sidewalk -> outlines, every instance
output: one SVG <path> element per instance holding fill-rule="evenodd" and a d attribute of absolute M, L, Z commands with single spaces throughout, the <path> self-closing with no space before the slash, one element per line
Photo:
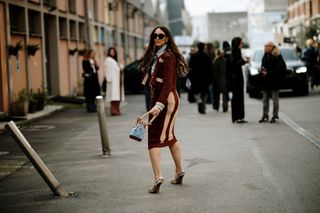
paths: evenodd
<path fill-rule="evenodd" d="M 14 122 L 18 125 L 23 125 L 24 123 L 33 121 L 49 116 L 54 113 L 63 109 L 64 107 L 60 105 L 46 105 L 43 110 L 35 112 L 36 113 L 29 113 L 25 116 L 15 116 L 15 120 L 16 119 L 20 121 Z M 10 121 L 0 121 L 0 135 L 4 130 L 5 132 L 5 125 Z"/>
<path fill-rule="evenodd" d="M 261 124 L 257 122 L 261 113 L 261 103 L 255 100 L 246 99 L 246 116 L 247 124 L 232 124 L 230 113 L 216 112 L 207 104 L 207 115 L 199 115 L 196 104 L 188 104 L 183 94 L 176 125 L 175 132 L 181 143 L 183 164 L 186 174 L 183 186 L 170 185 L 170 181 L 174 174 L 174 164 L 166 147 L 161 152 L 162 157 L 161 166 L 165 181 L 157 195 L 147 193 L 147 189 L 151 186 L 153 179 L 148 155 L 146 139 L 139 143 L 129 139 L 128 134 L 136 118 L 145 112 L 144 96 L 127 96 L 127 104 L 122 110 L 122 116 L 111 117 L 107 115 L 107 123 L 112 157 L 108 158 L 100 158 L 101 148 L 99 129 L 96 113 L 86 113 L 81 109 L 67 109 L 47 119 L 41 120 L 33 124 L 54 127 L 45 130 L 33 131 L 32 127 L 23 129 L 23 133 L 31 144 L 66 191 L 75 192 L 76 196 L 64 199 L 54 198 L 50 190 L 30 163 L 26 163 L 21 169 L 0 181 L 0 200 L 1 212 L 91 212 L 100 213 L 135 212 L 139 213 L 160 212 L 172 213 L 189 212 L 235 212 L 239 213 L 274 212 L 317 212 L 320 208 L 320 185 L 319 181 L 320 171 L 318 164 L 320 157 L 319 149 L 290 129 L 281 121 L 277 124 Z M 15 145 L 11 138 L 3 135 L 0 140 L 7 145 Z M 16 152 L 16 156 L 25 157 L 20 153 Z"/>

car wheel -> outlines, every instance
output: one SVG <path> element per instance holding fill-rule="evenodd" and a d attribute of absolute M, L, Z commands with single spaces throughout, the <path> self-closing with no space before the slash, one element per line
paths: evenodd
<path fill-rule="evenodd" d="M 293 89 L 293 93 L 296 95 L 306 96 L 309 95 L 309 87 L 306 83 L 306 85 L 296 88 Z"/>

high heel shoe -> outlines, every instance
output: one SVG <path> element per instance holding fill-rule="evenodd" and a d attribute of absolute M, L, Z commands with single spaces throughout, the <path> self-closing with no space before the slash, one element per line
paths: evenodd
<path fill-rule="evenodd" d="M 185 174 L 185 171 L 184 170 L 180 171 L 182 172 L 176 173 L 174 180 L 171 181 L 171 184 L 182 184 L 182 180 Z"/>
<path fill-rule="evenodd" d="M 149 193 L 159 193 L 160 187 L 164 180 L 164 179 L 165 178 L 161 177 L 157 179 L 152 187 L 152 188 L 149 189 Z"/>

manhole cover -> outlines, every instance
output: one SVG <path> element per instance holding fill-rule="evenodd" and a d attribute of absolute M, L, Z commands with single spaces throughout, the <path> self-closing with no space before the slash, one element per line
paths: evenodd
<path fill-rule="evenodd" d="M 33 126 L 29 126 L 24 130 L 31 131 L 39 131 L 46 130 L 50 130 L 56 127 L 52 125 L 35 125 Z"/>

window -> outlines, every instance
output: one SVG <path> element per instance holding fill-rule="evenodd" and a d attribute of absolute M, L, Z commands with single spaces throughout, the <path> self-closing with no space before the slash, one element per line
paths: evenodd
<path fill-rule="evenodd" d="M 37 35 L 37 36 L 41 35 L 41 20 L 40 13 L 32 10 L 28 10 L 28 18 L 29 30 L 29 34 L 32 35 Z"/>
<path fill-rule="evenodd" d="M 101 27 L 100 30 L 100 42 L 103 44 L 105 44 L 105 31 L 104 27 Z"/>
<path fill-rule="evenodd" d="M 80 21 L 79 26 L 79 40 L 81 41 L 85 41 L 85 27 L 84 23 L 81 23 Z"/>
<path fill-rule="evenodd" d="M 10 21 L 11 29 L 11 33 L 24 33 L 26 32 L 25 21 L 25 12 L 24 8 L 16 6 L 10 5 L 9 4 Z"/>
<path fill-rule="evenodd" d="M 99 43 L 99 27 L 98 26 L 94 26 L 94 41 L 95 43 Z"/>
<path fill-rule="evenodd" d="M 72 13 L 74 13 L 75 15 L 76 11 L 76 2 L 78 1 L 74 0 L 69 0 L 68 4 L 69 8 L 69 12 Z"/>
<path fill-rule="evenodd" d="M 65 18 L 61 18 L 60 16 L 59 20 L 59 24 L 60 38 L 65 39 L 67 39 L 68 36 L 67 31 L 67 22 Z"/>
<path fill-rule="evenodd" d="M 70 31 L 70 39 L 73 40 L 77 40 L 77 35 L 76 26 L 76 22 L 72 20 L 70 20 L 70 25 L 69 23 Z"/>

